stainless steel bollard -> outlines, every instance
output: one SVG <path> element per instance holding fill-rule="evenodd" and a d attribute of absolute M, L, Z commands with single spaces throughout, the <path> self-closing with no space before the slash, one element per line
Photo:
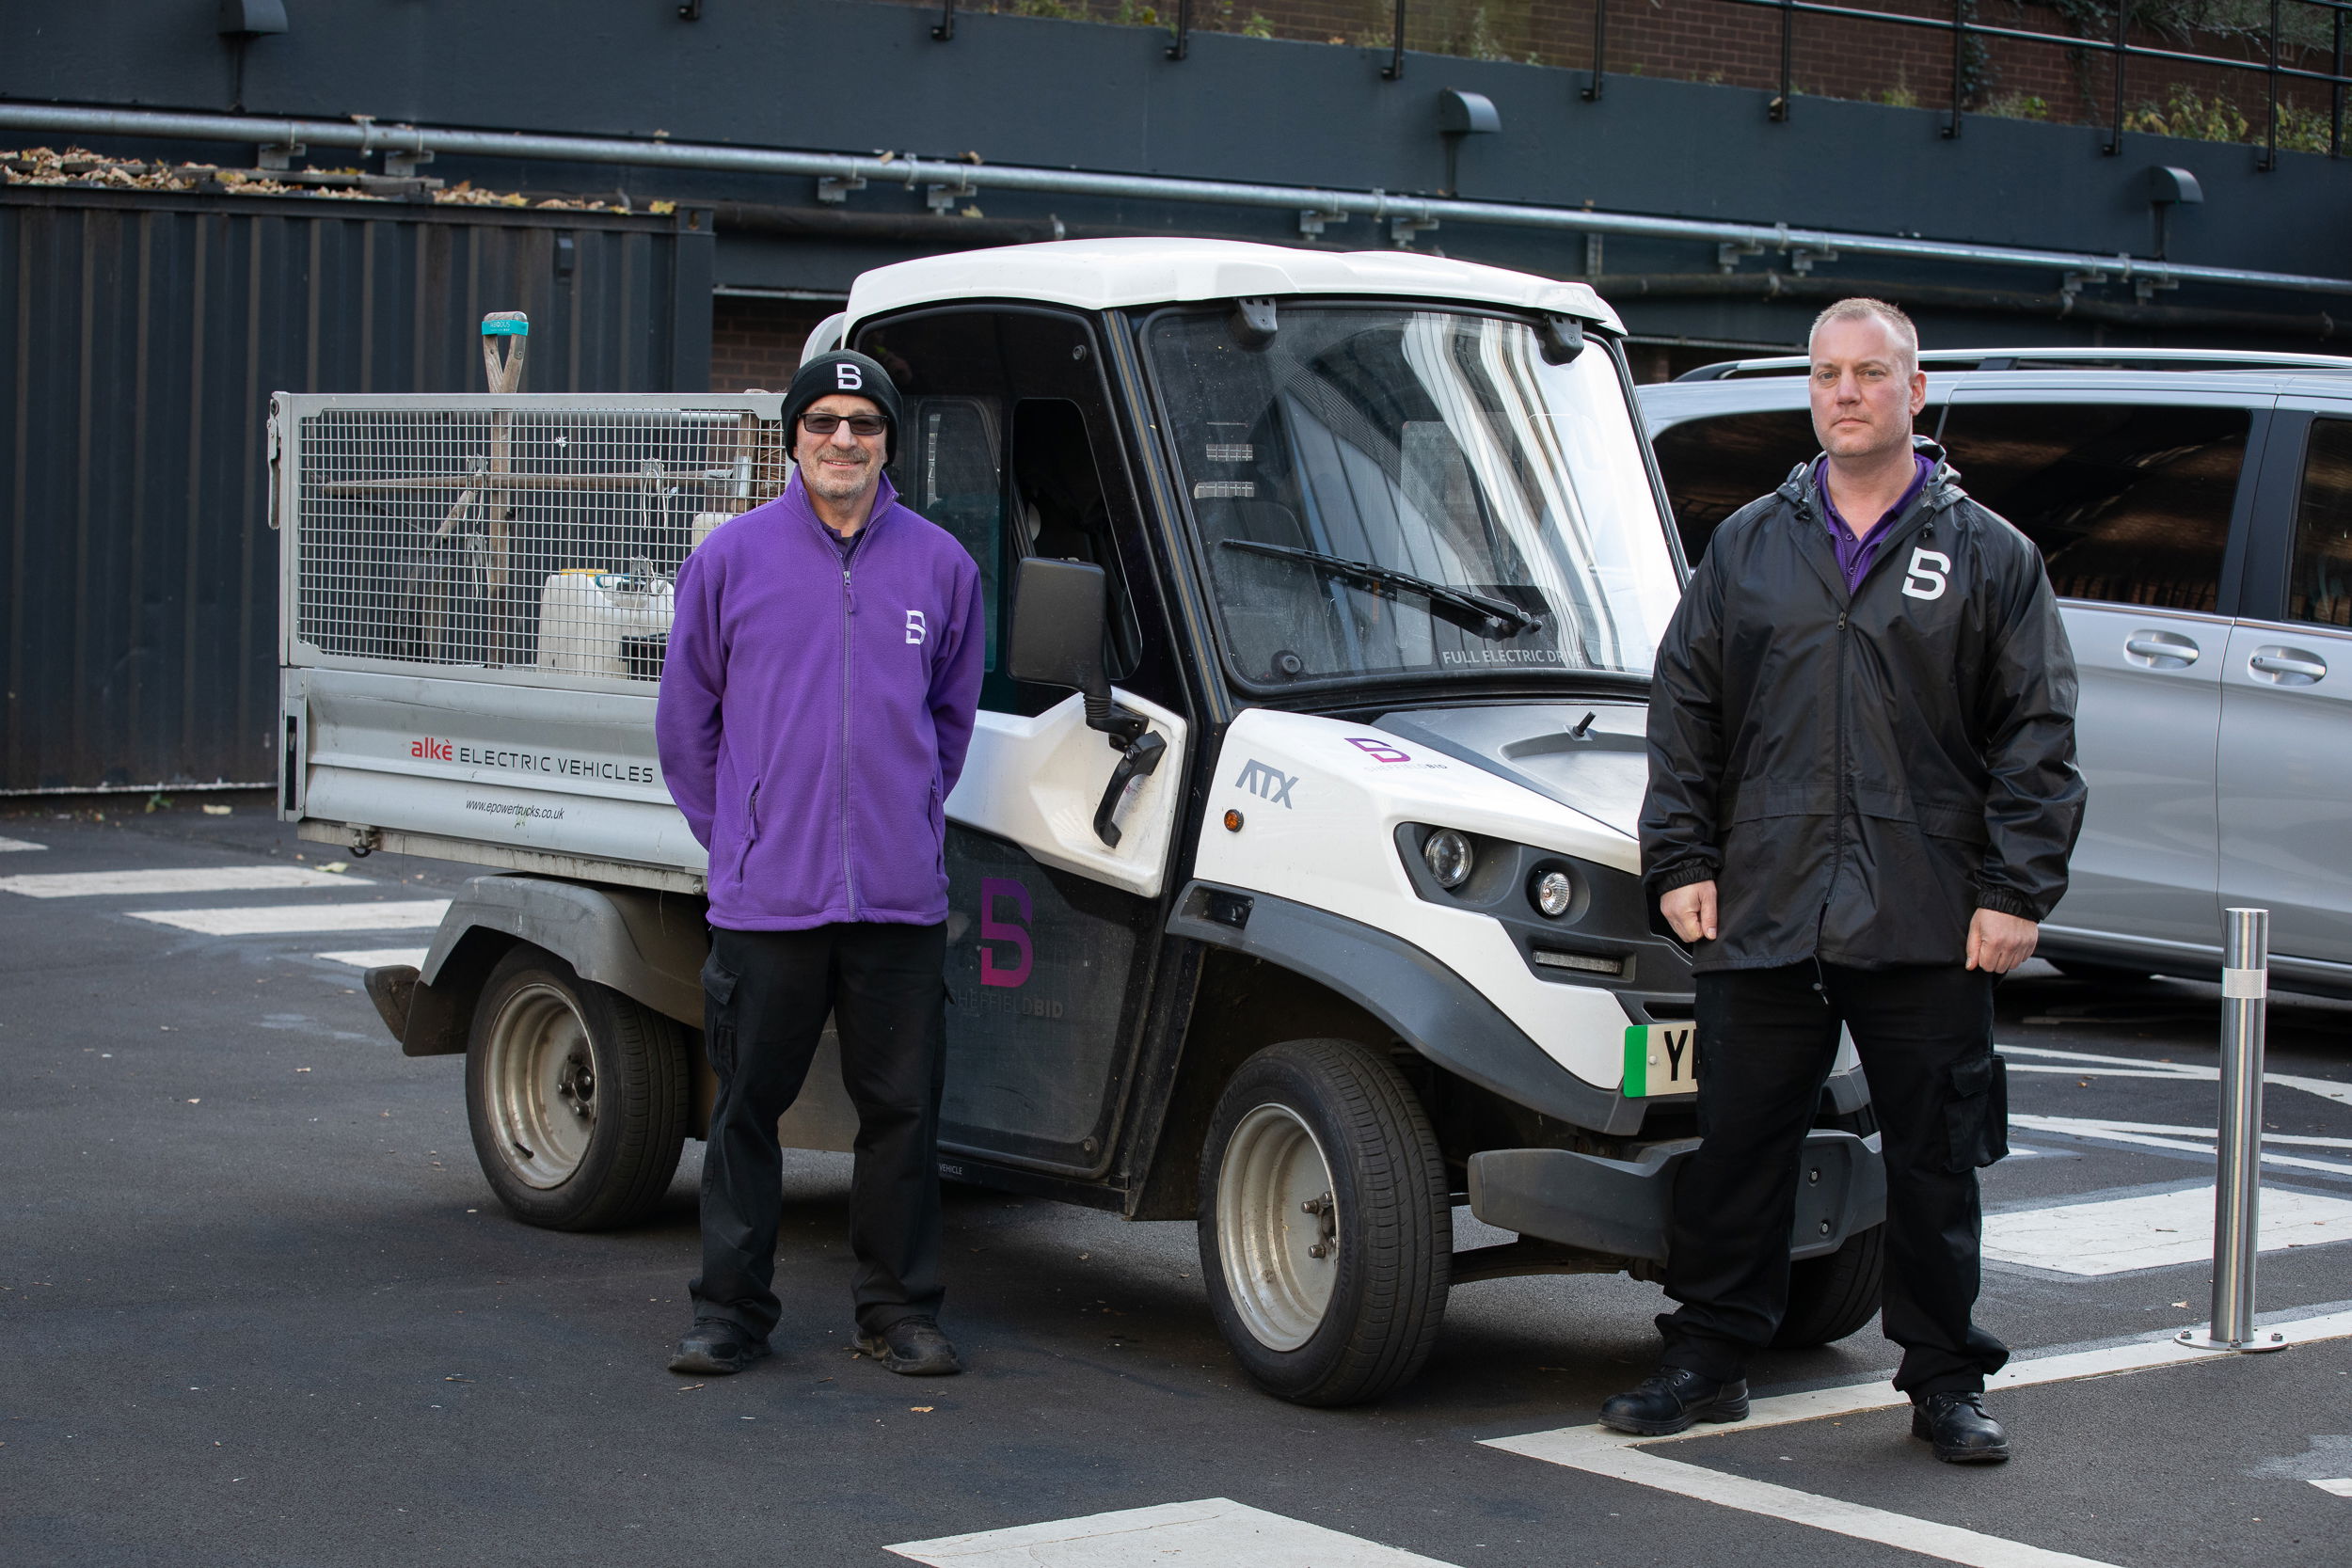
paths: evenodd
<path fill-rule="evenodd" d="M 2269 912 L 2259 908 L 2225 911 L 2222 1030 L 2220 1046 L 2214 1269 L 2211 1321 L 2206 1332 L 2185 1331 L 2179 1340 L 2203 1348 L 2255 1352 L 2284 1348 L 2285 1337 L 2278 1332 L 2258 1333 L 2253 1323 L 2259 1227 Z"/>

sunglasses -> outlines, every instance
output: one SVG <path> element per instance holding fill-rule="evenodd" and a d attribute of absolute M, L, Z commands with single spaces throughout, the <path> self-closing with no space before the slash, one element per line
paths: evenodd
<path fill-rule="evenodd" d="M 847 424 L 852 435 L 863 437 L 870 437 L 883 434 L 887 427 L 885 419 L 876 415 L 854 415 L 846 417 L 832 413 L 809 412 L 801 416 L 800 424 L 807 433 L 820 436 L 831 436 L 843 423 Z"/>

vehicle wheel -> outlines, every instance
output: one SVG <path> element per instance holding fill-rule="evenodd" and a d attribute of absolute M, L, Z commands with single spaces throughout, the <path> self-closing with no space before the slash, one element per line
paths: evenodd
<path fill-rule="evenodd" d="M 1774 1348 L 1809 1348 L 1839 1340 L 1867 1325 L 1880 1311 L 1883 1265 L 1883 1225 L 1855 1234 L 1835 1252 L 1792 1263 L 1788 1307 L 1772 1343 Z M 1874 1111 L 1867 1104 L 1851 1115 L 1836 1117 L 1824 1125 L 1866 1137 L 1878 1127 Z"/>
<path fill-rule="evenodd" d="M 607 987 L 581 979 L 567 962 L 533 945 L 518 944 L 493 969 L 474 1012 L 468 1055 L 468 1113 L 476 1156 L 501 1205 L 525 1223 L 557 1229 L 592 1230 L 626 1226 L 650 1212 L 666 1193 L 680 1157 L 687 1121 L 690 1077 L 683 1033 L 677 1024 Z"/>
<path fill-rule="evenodd" d="M 1243 1369 L 1265 1391 L 1304 1405 L 1335 1406 L 1375 1399 L 1408 1380 L 1426 1361 L 1442 1321 L 1452 1254 L 1452 1217 L 1444 1164 L 1427 1117 L 1402 1075 L 1385 1057 L 1353 1041 L 1316 1039 L 1279 1043 L 1248 1058 L 1227 1085 L 1213 1117 L 1201 1162 L 1200 1247 L 1213 1314 Z"/>
<path fill-rule="evenodd" d="M 2144 982 L 2152 978 L 2152 972 L 2123 964 L 2114 964 L 2093 961 L 2051 958 L 2047 960 L 2062 974 L 2071 979 L 2089 984 L 2132 984 Z"/>

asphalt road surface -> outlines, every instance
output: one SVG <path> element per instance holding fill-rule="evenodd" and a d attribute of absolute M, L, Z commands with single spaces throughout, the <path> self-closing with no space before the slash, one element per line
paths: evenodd
<path fill-rule="evenodd" d="M 294 886 L 33 895 L 18 877 L 226 867 L 315 870 L 347 857 L 294 840 L 259 796 L 184 796 L 151 814 L 135 797 L 62 816 L 50 805 L 1 816 L 0 877 L 0 1564 L 678 1564 L 1434 1565 L 2071 1564 L 2343 1565 L 2352 1552 L 2352 1004 L 2273 998 L 2262 1310 L 2296 1337 L 2278 1355 L 2195 1355 L 2166 1341 L 2206 1317 L 2217 990 L 2183 982 L 2089 985 L 2033 964 L 2000 992 L 2015 1154 L 1986 1175 L 1992 1253 L 1980 1319 L 2018 1349 L 2018 1386 L 1994 1393 L 2019 1457 L 1999 1469 L 1937 1465 L 1886 1399 L 1893 1351 L 1874 1331 L 1755 1367 L 1759 1402 L 1750 1425 L 1637 1449 L 1587 1432 L 1597 1402 L 1648 1370 L 1659 1291 L 1620 1277 L 1544 1277 L 1460 1287 L 1436 1356 L 1415 1384 L 1373 1409 L 1309 1412 L 1260 1396 L 1238 1375 L 1208 1320 L 1189 1224 L 1142 1224 L 961 1186 L 948 1189 L 949 1327 L 973 1369 L 957 1380 L 900 1380 L 849 1353 L 846 1156 L 790 1156 L 776 1356 L 742 1377 L 697 1383 L 664 1370 L 695 1255 L 693 1144 L 659 1221 L 624 1234 L 558 1235 L 513 1223 L 493 1202 L 469 1151 L 457 1058 L 403 1059 L 361 992 L 357 956 L 421 945 L 463 868 L 380 854 Z M 292 911 L 281 918 L 188 917 L 194 910 Z"/>

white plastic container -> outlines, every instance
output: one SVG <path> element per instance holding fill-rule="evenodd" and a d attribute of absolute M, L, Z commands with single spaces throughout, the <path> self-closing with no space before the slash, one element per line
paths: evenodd
<path fill-rule="evenodd" d="M 659 673 L 659 644 L 665 644 L 675 619 L 675 590 L 671 579 L 575 567 L 547 577 L 540 602 L 536 663 L 540 669 L 564 673 L 651 678 Z"/>

